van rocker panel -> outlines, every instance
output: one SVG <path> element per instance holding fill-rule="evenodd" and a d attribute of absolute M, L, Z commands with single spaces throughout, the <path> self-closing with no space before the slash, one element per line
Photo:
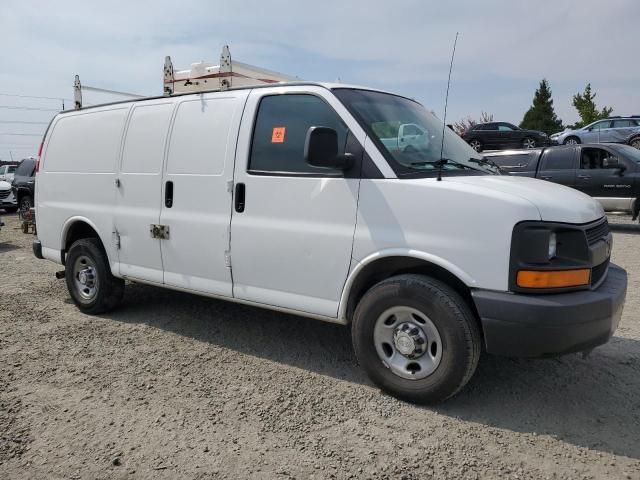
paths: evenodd
<path fill-rule="evenodd" d="M 627 287 L 627 274 L 625 270 L 611 263 L 606 279 L 597 289 L 557 294 L 518 294 L 481 290 L 472 290 L 472 296 L 481 320 L 487 353 L 515 357 L 537 357 L 558 355 L 589 350 L 607 342 L 618 326 L 622 313 Z"/>

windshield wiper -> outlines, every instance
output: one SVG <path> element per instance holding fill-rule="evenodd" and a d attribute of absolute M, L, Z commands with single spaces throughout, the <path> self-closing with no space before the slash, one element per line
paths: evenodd
<path fill-rule="evenodd" d="M 409 165 L 412 166 L 418 166 L 433 165 L 437 167 L 440 167 L 450 163 L 451 164 L 458 166 L 462 168 L 474 169 L 468 165 L 446 158 L 441 158 L 443 159 L 432 161 L 411 162 Z"/>
<path fill-rule="evenodd" d="M 472 158 L 469 159 L 469 162 L 475 163 L 481 165 L 488 165 L 500 170 L 500 167 L 494 162 L 493 161 L 483 157 L 483 158 L 480 159 Z"/>

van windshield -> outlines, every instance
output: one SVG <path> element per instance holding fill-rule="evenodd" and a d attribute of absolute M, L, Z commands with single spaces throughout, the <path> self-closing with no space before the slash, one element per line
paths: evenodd
<path fill-rule="evenodd" d="M 356 118 L 390 163 L 398 175 L 409 175 L 421 172 L 435 174 L 439 167 L 439 161 L 445 158 L 446 162 L 442 167 L 443 172 L 499 174 L 498 170 L 476 152 L 450 128 L 445 128 L 443 144 L 443 124 L 430 112 L 417 102 L 391 94 L 365 90 L 338 88 L 333 91 Z"/>

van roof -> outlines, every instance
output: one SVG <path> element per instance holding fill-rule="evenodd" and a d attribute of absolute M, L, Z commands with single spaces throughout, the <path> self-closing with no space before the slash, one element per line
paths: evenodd
<path fill-rule="evenodd" d="M 284 82 L 261 85 L 256 85 L 236 87 L 231 87 L 224 91 L 243 90 L 248 90 L 279 87 L 302 86 L 318 86 L 330 90 L 340 88 L 366 90 L 384 93 L 394 94 L 390 92 L 374 88 L 361 86 L 350 84 L 345 84 L 333 82 L 323 82 L 298 81 L 294 82 Z M 208 93 L 220 93 L 220 89 L 212 89 L 210 90 L 204 90 L 196 92 L 180 93 L 176 93 L 170 96 L 162 95 L 143 97 L 132 99 L 122 100 L 83 107 L 79 109 L 69 109 L 58 112 L 61 114 L 82 111 L 108 106 L 121 104 L 134 103 L 149 100 L 187 96 L 201 95 Z"/>

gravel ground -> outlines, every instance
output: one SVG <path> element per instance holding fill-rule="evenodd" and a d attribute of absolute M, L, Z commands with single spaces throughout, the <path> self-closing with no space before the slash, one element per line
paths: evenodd
<path fill-rule="evenodd" d="M 128 285 L 124 305 L 117 312 L 99 317 L 83 316 L 70 301 L 64 283 L 53 276 L 59 266 L 33 258 L 30 246 L 33 237 L 19 232 L 16 216 L 2 216 L 7 224 L 0 234 L 0 478 L 195 478 L 372 478 L 437 479 L 512 478 L 640 479 L 640 235 L 615 233 L 614 261 L 629 270 L 630 282 L 624 317 L 613 339 L 584 359 L 579 354 L 544 360 L 518 360 L 484 356 L 474 378 L 462 393 L 438 408 L 425 408 L 397 401 L 374 388 L 355 363 L 348 328 L 141 285 Z"/>

